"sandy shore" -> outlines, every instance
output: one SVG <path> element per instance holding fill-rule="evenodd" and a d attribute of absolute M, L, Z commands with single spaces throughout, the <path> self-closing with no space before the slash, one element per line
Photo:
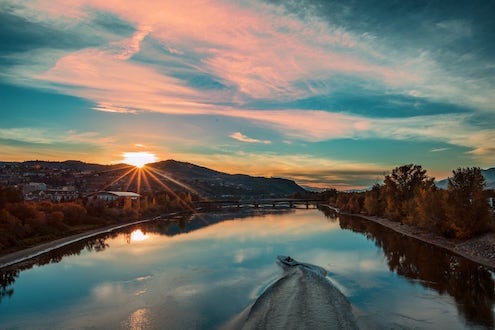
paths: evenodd
<path fill-rule="evenodd" d="M 465 258 L 480 264 L 492 270 L 495 270 L 495 233 L 487 233 L 477 237 L 468 240 L 448 239 L 442 236 L 427 231 L 420 228 L 392 221 L 385 218 L 340 212 L 332 206 L 325 205 L 344 215 L 356 216 L 379 224 L 406 236 L 425 242 L 432 245 L 446 249 Z"/>
<path fill-rule="evenodd" d="M 130 223 L 109 226 L 70 236 L 59 239 L 38 245 L 25 249 L 4 255 L 0 256 L 0 269 L 5 267 L 25 261 L 51 251 L 74 243 L 86 239 L 116 230 L 134 225 L 151 221 L 156 220 L 156 217 L 151 219 L 140 220 Z"/>

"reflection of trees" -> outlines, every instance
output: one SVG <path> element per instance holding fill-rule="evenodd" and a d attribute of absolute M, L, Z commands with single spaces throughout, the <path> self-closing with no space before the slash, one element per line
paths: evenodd
<path fill-rule="evenodd" d="M 67 256 L 78 255 L 84 250 L 98 252 L 102 251 L 109 247 L 106 241 L 119 235 L 124 234 L 126 239 L 129 238 L 133 230 L 140 229 L 146 233 L 156 233 L 168 236 L 191 232 L 208 226 L 217 223 L 235 218 L 240 218 L 253 216 L 253 212 L 240 210 L 235 212 L 226 212 L 201 214 L 193 215 L 189 213 L 179 214 L 170 219 L 154 221 L 145 224 L 127 227 L 117 231 L 103 234 L 93 238 L 73 243 L 63 247 L 43 254 L 27 261 L 11 266 L 0 269 L 0 302 L 3 297 L 8 296 L 12 296 L 14 292 L 13 284 L 21 271 L 29 269 L 36 265 L 40 266 L 52 263 L 57 263 Z M 277 210 L 274 214 L 284 214 L 284 211 Z M 268 211 L 262 211 L 265 213 L 272 213 Z M 286 212 L 292 212 L 291 210 Z"/>
<path fill-rule="evenodd" d="M 83 241 L 73 243 L 62 248 L 51 251 L 19 264 L 0 269 L 0 303 L 2 298 L 7 296 L 11 297 L 14 292 L 13 284 L 19 275 L 21 271 L 29 269 L 35 266 L 40 266 L 52 263 L 58 263 L 65 257 L 80 254 L 82 250 L 99 252 L 104 250 L 109 246 L 106 242 L 107 239 L 115 236 L 115 233 L 109 233 L 101 236 Z"/>
<path fill-rule="evenodd" d="M 7 296 L 10 297 L 13 295 L 14 291 L 12 287 L 11 286 L 15 281 L 19 274 L 19 270 L 15 269 L 11 269 L 13 270 L 8 270 L 0 272 L 0 301 L 1 303 L 3 297 Z"/>
<path fill-rule="evenodd" d="M 355 217 L 340 215 L 340 225 L 343 229 L 347 229 L 363 234 L 384 251 L 390 270 L 409 279 L 420 280 L 421 285 L 435 290 L 441 294 L 447 293 L 454 298 L 460 313 L 468 322 L 492 328 L 495 324 L 492 309 L 495 303 L 495 285 L 490 273 L 483 267 L 464 258 L 455 255 L 447 251 L 399 234 L 370 221 Z"/>
<path fill-rule="evenodd" d="M 328 207 L 319 207 L 319 209 L 325 216 L 329 221 L 334 222 L 338 220 L 339 218 L 337 213 L 332 209 Z"/>

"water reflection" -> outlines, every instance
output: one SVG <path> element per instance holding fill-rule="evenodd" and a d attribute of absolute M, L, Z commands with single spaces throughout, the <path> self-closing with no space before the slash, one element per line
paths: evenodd
<path fill-rule="evenodd" d="M 134 330 L 149 329 L 151 324 L 148 316 L 149 312 L 149 310 L 145 308 L 141 308 L 133 312 L 129 317 L 127 321 L 122 324 L 123 328 Z"/>
<path fill-rule="evenodd" d="M 133 328 L 165 328 L 169 329 L 202 328 L 215 329 L 255 300 L 269 284 L 279 278 L 280 272 L 274 261 L 276 254 L 287 254 L 329 269 L 332 282 L 350 299 L 366 322 L 380 324 L 376 328 L 413 327 L 462 328 L 471 325 L 493 327 L 494 284 L 489 271 L 461 258 L 400 235 L 368 221 L 336 215 L 330 212 L 322 213 L 316 210 L 278 210 L 274 212 L 247 210 L 242 213 L 212 213 L 199 216 L 183 216 L 139 225 L 75 244 L 35 259 L 32 263 L 0 270 L 4 300 L 0 306 L 0 319 L 5 327 L 44 328 L 56 325 L 60 328 Z M 57 261 L 64 262 L 45 267 L 34 267 L 29 272 L 22 269 Z M 139 242 L 132 237 L 149 237 Z M 79 255 L 73 258 L 65 258 L 69 255 Z"/>
<path fill-rule="evenodd" d="M 118 234 L 114 233 L 108 233 L 98 237 L 74 243 L 67 246 L 61 249 L 54 250 L 18 264 L 0 269 L 0 304 L 3 298 L 8 297 L 10 298 L 14 293 L 14 289 L 12 287 L 15 281 L 21 272 L 36 266 L 41 266 L 53 263 L 59 263 L 65 256 L 78 255 L 84 250 L 97 252 L 103 251 L 109 247 L 105 240 L 114 237 Z"/>
<path fill-rule="evenodd" d="M 54 250 L 17 264 L 0 269 L 0 304 L 4 298 L 10 298 L 14 294 L 14 290 L 13 286 L 20 273 L 35 266 L 41 266 L 53 263 L 58 263 L 62 261 L 64 257 L 79 255 L 85 250 L 88 252 L 101 252 L 108 248 L 107 240 L 115 238 L 123 233 L 126 244 L 130 244 L 148 239 L 148 233 L 156 233 L 161 235 L 172 236 L 191 232 L 222 221 L 228 220 L 234 217 L 240 218 L 263 214 L 293 212 L 289 210 L 278 209 L 280 210 L 238 210 L 207 214 L 191 215 L 193 214 L 179 214 L 172 217 L 141 225 L 132 226 L 113 232 L 101 234 L 96 237 L 82 241 L 76 242 L 59 249 Z"/>
<path fill-rule="evenodd" d="M 129 243 L 142 241 L 148 239 L 149 237 L 148 235 L 144 233 L 141 229 L 137 229 L 125 236 L 128 237 L 128 241 Z"/>
<path fill-rule="evenodd" d="M 468 323 L 486 326 L 491 328 L 495 325 L 493 311 L 495 300 L 495 289 L 492 275 L 486 268 L 459 256 L 408 237 L 396 233 L 375 223 L 356 217 L 339 215 L 341 228 L 364 234 L 370 240 L 383 250 L 389 269 L 398 274 L 425 287 L 432 289 L 441 294 L 447 294 L 454 298 L 458 310 Z"/>

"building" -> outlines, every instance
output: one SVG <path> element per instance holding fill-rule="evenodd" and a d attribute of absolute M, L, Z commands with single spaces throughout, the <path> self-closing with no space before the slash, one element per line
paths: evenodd
<path fill-rule="evenodd" d="M 87 196 L 89 200 L 94 200 L 92 201 L 100 200 L 105 201 L 109 207 L 117 207 L 126 209 L 129 208 L 139 208 L 140 194 L 132 192 L 114 191 L 98 191 L 100 192 L 93 193 Z"/>
<path fill-rule="evenodd" d="M 29 183 L 24 185 L 23 188 L 23 192 L 25 195 L 36 191 L 45 191 L 47 190 L 47 186 L 45 183 L 33 182 L 29 182 Z"/>

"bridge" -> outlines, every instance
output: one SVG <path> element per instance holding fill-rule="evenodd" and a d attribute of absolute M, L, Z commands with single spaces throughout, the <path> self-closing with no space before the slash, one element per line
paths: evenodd
<path fill-rule="evenodd" d="M 259 208 L 265 206 L 270 206 L 274 208 L 278 206 L 287 206 L 293 208 L 299 205 L 304 205 L 307 209 L 311 205 L 316 208 L 321 204 L 327 203 L 327 201 L 318 199 L 306 199 L 284 198 L 269 198 L 265 199 L 229 199 L 207 200 L 203 200 L 194 203 L 199 207 L 209 208 L 216 207 L 227 207 L 232 206 L 240 208 L 241 207 L 250 207 Z"/>

